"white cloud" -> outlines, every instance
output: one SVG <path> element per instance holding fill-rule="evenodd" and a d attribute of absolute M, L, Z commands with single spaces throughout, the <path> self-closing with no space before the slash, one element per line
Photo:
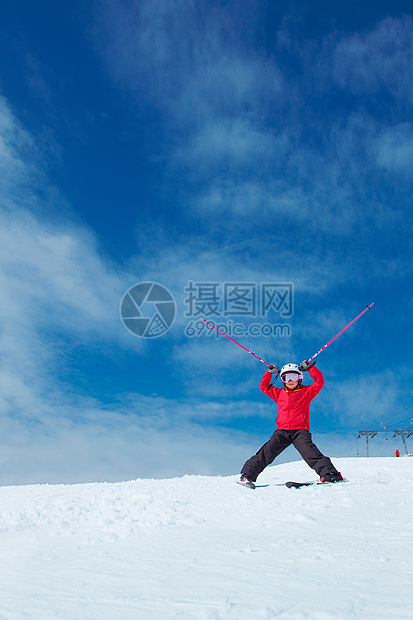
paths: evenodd
<path fill-rule="evenodd" d="M 127 6 L 119 2 L 106 3 L 106 10 L 97 17 L 97 45 L 113 79 L 123 85 L 133 100 L 138 92 L 140 104 L 156 107 L 174 135 L 180 135 L 178 140 L 172 139 L 167 153 L 163 152 L 169 170 L 185 170 L 186 177 L 191 179 L 220 178 L 229 172 L 243 176 L 254 170 L 268 170 L 271 162 L 283 156 L 289 146 L 281 129 L 275 129 L 273 133 L 266 129 L 266 120 L 283 100 L 284 81 L 274 59 L 261 58 L 243 38 L 250 28 L 240 30 L 246 22 L 237 13 L 246 13 L 251 21 L 256 18 L 254 6 L 245 7 L 239 6 L 229 19 L 225 9 L 210 7 L 205 11 L 188 1 L 174 3 L 145 1 Z"/>
<path fill-rule="evenodd" d="M 413 174 L 412 160 L 413 162 L 413 126 L 409 123 L 403 123 L 385 131 L 379 137 L 377 141 L 377 162 L 379 166 L 391 172 L 402 174 L 404 176 L 411 177 Z"/>
<path fill-rule="evenodd" d="M 256 170 L 268 169 L 268 158 L 271 162 L 285 158 L 285 155 L 292 149 L 287 135 L 274 136 L 269 131 L 254 125 L 249 119 L 242 118 L 232 119 L 215 119 L 207 118 L 197 133 L 193 134 L 189 140 L 175 151 L 171 165 L 187 168 L 191 177 L 202 178 L 206 174 L 222 175 L 229 172 L 237 178 L 241 169 L 251 176 Z"/>
<path fill-rule="evenodd" d="M 167 361 L 190 396 L 185 402 L 119 397 L 120 405 L 109 409 L 79 393 L 75 384 L 66 391 L 55 372 L 60 353 L 59 337 L 71 343 L 98 344 L 142 351 L 148 344 L 130 337 L 121 325 L 117 313 L 120 296 L 138 279 L 153 279 L 165 284 L 182 301 L 184 285 L 191 279 L 201 281 L 292 281 L 305 302 L 320 299 L 341 281 L 357 282 L 360 259 L 352 233 L 373 226 L 378 235 L 396 222 L 391 206 L 378 214 L 376 201 L 367 199 L 371 171 L 377 164 L 390 170 L 393 157 L 401 171 L 410 153 L 409 140 L 378 130 L 376 122 L 361 113 L 334 125 L 320 120 L 320 144 L 312 147 L 305 141 L 306 115 L 300 118 L 306 104 L 277 119 L 278 106 L 289 99 L 288 85 L 273 61 L 243 53 L 234 28 L 229 39 L 221 19 L 210 30 L 201 19 L 200 29 L 192 29 L 196 2 L 149 1 L 130 3 L 105 3 L 105 30 L 99 43 L 113 76 L 143 105 L 156 106 L 168 127 L 171 142 L 163 146 L 169 172 L 184 173 L 189 183 L 186 220 L 182 223 L 178 210 L 174 223 L 158 235 L 142 222 L 136 261 L 126 275 L 101 257 L 92 234 L 76 225 L 47 221 L 47 210 L 35 193 L 39 185 L 57 200 L 61 200 L 45 180 L 40 153 L 1 99 L 0 115 L 3 210 L 1 214 L 0 262 L 4 275 L 1 287 L 0 386 L 6 480 L 31 481 L 114 479 L 144 475 L 231 472 L 234 462 L 248 457 L 256 447 L 243 434 L 210 428 L 218 421 L 223 424 L 238 417 L 268 419 L 258 388 L 262 367 L 245 353 L 226 341 L 182 342 L 183 316 L 178 316 Z M 372 400 L 366 410 L 366 422 L 374 416 L 379 405 L 389 408 L 396 402 L 397 390 L 385 389 L 381 404 L 374 395 L 380 384 L 374 377 L 367 393 L 357 386 L 338 384 L 341 412 L 333 398 L 320 399 L 321 411 L 335 411 L 342 421 L 354 420 L 366 394 Z M 271 362 L 295 354 L 291 340 L 279 342 L 267 338 L 243 343 Z M 388 268 L 387 276 L 398 272 L 404 258 L 388 261 L 368 249 L 362 268 L 368 279 Z M 346 315 L 325 312 L 308 316 L 308 337 L 318 340 Z M 337 79 L 345 88 L 353 80 L 344 44 L 337 53 Z M 333 240 L 347 235 L 352 244 L 340 252 Z M 257 401 L 239 400 L 255 387 Z M 325 233 L 330 237 L 329 249 L 322 248 Z M 403 57 L 393 54 L 394 67 Z M 226 398 L 225 404 L 213 402 L 214 398 Z"/>
<path fill-rule="evenodd" d="M 171 139 L 163 144 L 162 157 L 170 177 L 184 177 L 185 183 L 173 184 L 173 200 L 186 206 L 185 216 L 214 235 L 218 226 L 212 221 L 218 213 L 231 218 L 232 230 L 239 234 L 256 234 L 274 218 L 308 228 L 306 234 L 335 236 L 339 242 L 374 226 L 387 232 L 389 218 L 401 220 L 393 202 L 379 200 L 382 167 L 395 171 L 387 162 L 395 154 L 398 168 L 404 167 L 411 150 L 407 140 L 394 151 L 389 144 L 380 143 L 377 158 L 377 141 L 383 130 L 382 121 L 370 115 L 358 100 L 341 105 L 336 115 L 329 112 L 324 119 L 322 102 L 319 116 L 313 102 L 314 88 L 321 101 L 330 101 L 335 91 L 334 82 L 346 90 L 372 93 L 383 86 L 401 99 L 409 98 L 413 45 L 411 19 L 407 17 L 385 19 L 369 32 L 350 35 L 338 41 L 328 34 L 318 46 L 307 40 L 290 48 L 285 58 L 285 47 L 278 48 L 278 55 L 269 54 L 252 39 L 261 25 L 262 14 L 255 3 L 228 13 L 226 8 L 211 6 L 206 11 L 189 1 L 173 3 L 144 1 L 127 5 L 111 1 L 96 17 L 96 45 L 111 75 L 132 101 L 138 93 L 140 105 L 156 106 Z M 291 72 L 289 61 L 295 55 L 303 74 Z M 283 62 L 283 71 L 277 66 L 280 58 Z M 289 21 L 284 20 L 284 36 Z M 372 196 L 371 185 L 378 189 Z"/>
<path fill-rule="evenodd" d="M 28 152 L 31 152 L 32 159 L 38 155 L 32 137 L 21 127 L 16 123 L 6 100 L 3 96 L 0 96 L 0 164 L 2 173 L 0 179 L 0 195 L 3 207 L 11 207 L 13 199 L 24 197 L 28 204 L 32 198 L 32 193 L 29 185 L 35 181 L 35 176 L 34 167 L 25 161 Z"/>
<path fill-rule="evenodd" d="M 331 420 L 336 420 L 342 428 L 352 428 L 361 427 L 356 430 L 361 430 L 366 426 L 370 428 L 378 425 L 394 411 L 398 405 L 400 394 L 397 384 L 397 378 L 389 369 L 377 375 L 371 372 L 359 361 L 360 371 L 346 380 L 338 382 L 329 389 L 324 389 L 325 407 L 330 413 Z"/>
<path fill-rule="evenodd" d="M 406 15 L 400 18 L 389 17 L 381 21 L 372 31 L 362 34 L 354 34 L 342 40 L 337 46 L 334 59 L 333 77 L 341 87 L 356 93 L 375 92 L 384 88 L 398 99 L 407 99 L 411 104 L 412 100 L 411 77 L 413 70 L 413 22 L 410 16 Z"/>
<path fill-rule="evenodd" d="M 0 267 L 2 271 L 0 317 L 0 377 L 1 475 L 3 484 L 15 483 L 102 480 L 118 480 L 140 476 L 163 476 L 187 473 L 230 473 L 248 457 L 254 448 L 254 438 L 247 439 L 243 433 L 212 427 L 218 422 L 228 424 L 231 419 L 252 415 L 265 418 L 269 412 L 263 405 L 240 401 L 235 403 L 212 403 L 198 395 L 186 402 L 122 394 L 114 405 L 104 408 L 99 401 L 82 394 L 75 384 L 66 385 L 59 375 L 59 367 L 77 344 L 95 347 L 97 343 L 114 348 L 143 349 L 147 344 L 130 337 L 119 322 L 118 305 L 130 277 L 100 257 L 93 237 L 88 231 L 69 223 L 53 223 L 36 194 L 35 177 L 47 180 L 40 167 L 37 175 L 37 161 L 30 161 L 30 135 L 23 131 L 7 106 L 3 106 L 0 115 L 0 145 L 2 171 L 10 184 L 3 187 L 3 207 L 0 211 Z M 160 259 L 159 270 L 164 269 L 173 254 Z M 27 148 L 27 159 L 21 157 Z M 227 259 L 224 253 L 219 261 Z"/>
<path fill-rule="evenodd" d="M 207 11 L 189 0 L 180 0 L 172 4 L 164 0 L 144 0 L 127 5 L 116 1 L 101 2 L 96 17 L 95 39 L 97 47 L 102 54 L 114 79 L 139 92 L 148 100 L 169 111 L 176 120 L 191 125 L 194 121 L 203 124 L 206 118 L 217 115 L 232 117 L 249 106 L 253 116 L 257 107 L 274 106 L 274 100 L 283 88 L 281 73 L 274 63 L 257 58 L 250 43 L 250 28 L 245 28 L 245 17 L 249 19 L 249 25 L 258 18 L 252 1 L 248 7 L 240 6 L 231 11 L 230 20 L 225 9 L 210 6 Z"/>
<path fill-rule="evenodd" d="M 0 463 L 1 467 L 0 479 L 2 484 L 12 484 L 50 482 L 117 481 L 142 477 L 168 477 L 193 473 L 214 474 L 235 473 L 253 450 L 255 437 L 231 430 L 208 428 L 186 418 L 189 414 L 196 419 L 198 412 L 185 406 L 181 416 L 177 403 L 163 401 L 159 403 L 157 398 L 140 399 L 134 404 L 130 403 L 131 411 L 109 411 L 98 407 L 88 408 L 83 402 L 81 418 L 79 409 L 56 407 L 43 412 L 36 421 L 18 420 L 3 414 Z M 170 422 L 170 415 L 175 422 Z"/>
<path fill-rule="evenodd" d="M 37 196 L 37 190 L 46 178 L 38 162 L 38 152 L 32 150 L 33 142 L 29 134 L 22 129 L 3 99 L 0 111 L 0 162 L 2 183 L 0 213 L 0 268 L 2 276 L 0 286 L 0 422 L 4 453 L 7 454 L 22 441 L 28 456 L 24 459 L 26 471 L 30 471 L 30 456 L 33 452 L 34 437 L 39 438 L 39 446 L 47 443 L 55 427 L 69 428 L 72 423 L 66 418 L 59 419 L 64 404 L 68 415 L 69 404 L 74 400 L 75 387 L 60 383 L 59 367 L 64 364 L 64 357 L 78 343 L 115 343 L 120 348 L 126 341 L 126 332 L 120 324 L 117 311 L 124 284 L 112 265 L 105 263 L 98 254 L 91 234 L 68 223 L 53 224 L 46 217 L 47 208 Z M 66 353 L 62 353 L 61 340 L 66 341 Z M 89 401 L 85 398 L 81 406 L 85 407 Z M 53 189 L 45 194 L 52 195 Z"/>
<path fill-rule="evenodd" d="M 40 223 L 25 211 L 16 208 L 13 214 L 1 213 L 0 252 L 0 259 L 7 276 L 9 286 L 19 298 L 20 312 L 25 316 L 30 306 L 41 315 L 41 321 L 55 326 L 70 322 L 70 329 L 76 331 L 85 326 L 89 329 L 101 331 L 103 326 L 106 330 L 109 325 L 113 300 L 120 297 L 121 283 L 114 273 L 98 257 L 92 239 L 80 230 L 60 229 Z M 26 299 L 26 304 L 21 305 L 22 299 Z"/>

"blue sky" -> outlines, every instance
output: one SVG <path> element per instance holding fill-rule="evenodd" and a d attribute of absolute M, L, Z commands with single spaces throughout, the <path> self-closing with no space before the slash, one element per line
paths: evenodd
<path fill-rule="evenodd" d="M 310 357 L 369 304 L 376 305 L 317 358 L 327 384 L 312 406 L 312 432 L 319 447 L 332 456 L 355 455 L 358 429 L 411 428 L 412 337 L 411 332 L 413 129 L 413 13 L 410 2 L 369 2 L 357 3 L 175 0 L 34 2 L 3 2 L 0 8 L 0 264 L 1 268 L 0 347 L 0 482 L 9 483 L 118 480 L 199 473 L 230 475 L 267 440 L 274 428 L 275 410 L 258 388 L 264 365 L 228 340 L 206 335 L 188 338 L 188 283 L 216 285 L 220 296 L 217 323 L 241 322 L 247 332 L 250 324 L 288 325 L 290 336 L 242 335 L 236 339 L 267 361 L 281 364 Z M 119 316 L 120 303 L 127 290 L 141 282 L 156 282 L 169 289 L 176 302 L 176 319 L 167 332 L 156 338 L 138 338 L 127 331 Z M 247 285 L 259 295 L 264 284 L 293 286 L 293 314 L 287 318 L 273 305 L 264 316 L 224 316 L 224 287 Z M 372 440 L 370 453 L 391 455 L 402 442 L 390 436 Z M 289 449 L 278 462 L 298 457 Z"/>

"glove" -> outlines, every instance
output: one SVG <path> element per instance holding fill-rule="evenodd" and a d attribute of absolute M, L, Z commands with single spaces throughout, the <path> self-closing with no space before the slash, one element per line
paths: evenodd
<path fill-rule="evenodd" d="M 275 374 L 280 372 L 280 367 L 277 365 L 275 365 L 271 364 L 272 365 L 268 366 L 268 369 L 267 369 L 271 374 Z"/>
<path fill-rule="evenodd" d="M 302 361 L 299 367 L 301 371 L 308 371 L 311 367 L 315 365 L 315 362 L 311 363 L 305 360 L 303 361 Z"/>

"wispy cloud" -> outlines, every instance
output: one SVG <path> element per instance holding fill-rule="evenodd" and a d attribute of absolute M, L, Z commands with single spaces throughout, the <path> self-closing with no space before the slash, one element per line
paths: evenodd
<path fill-rule="evenodd" d="M 135 256 L 121 267 L 103 256 L 94 233 L 70 217 L 71 209 L 47 177 L 50 153 L 17 121 L 5 99 L 0 98 L 0 188 L 2 207 L 0 214 L 1 318 L 0 343 L 0 401 L 4 481 L 71 481 L 189 473 L 229 473 L 261 444 L 273 428 L 275 412 L 258 388 L 263 366 L 225 339 L 185 338 L 184 288 L 189 281 L 293 282 L 297 303 L 290 338 L 241 339 L 268 362 L 297 361 L 314 352 L 360 311 L 357 298 L 379 292 L 384 296 L 412 271 L 405 257 L 411 238 L 410 193 L 404 191 L 411 179 L 412 129 L 410 119 L 411 19 L 387 19 L 362 34 L 325 36 L 321 41 L 297 41 L 287 19 L 273 39 L 279 43 L 267 47 L 257 35 L 263 31 L 262 3 L 253 1 L 229 8 L 226 3 L 196 3 L 189 1 L 146 0 L 129 2 L 96 2 L 95 43 L 109 75 L 139 119 L 150 130 L 154 181 L 148 180 L 148 197 L 153 191 L 156 216 L 138 212 Z M 382 350 L 365 323 L 366 352 L 347 346 L 342 357 L 324 356 L 327 385 L 315 404 L 315 428 L 330 428 L 335 420 L 344 429 L 392 411 L 405 396 L 390 370 L 383 377 L 366 371 L 371 357 L 381 358 Z M 174 293 L 180 309 L 166 340 L 148 343 L 129 336 L 118 318 L 119 301 L 127 288 L 142 280 L 160 281 Z M 118 376 L 129 372 L 138 393 L 117 395 L 110 376 L 105 396 L 91 397 L 83 391 L 82 372 L 72 359 L 93 349 L 96 353 L 88 373 L 118 362 Z M 56 95 L 47 80 L 47 66 L 31 61 L 32 90 L 48 105 Z M 239 429 L 253 426 L 256 433 L 249 439 Z M 379 90 L 385 92 L 378 109 L 375 98 Z M 156 370 L 152 377 L 144 372 L 151 363 Z M 365 382 L 359 379 L 361 359 Z"/>
<path fill-rule="evenodd" d="M 200 220 L 210 233 L 215 234 L 210 218 L 218 213 L 231 217 L 233 229 L 241 233 L 257 231 L 265 219 L 276 218 L 310 227 L 311 231 L 346 239 L 374 223 L 382 231 L 387 230 L 389 215 L 394 215 L 395 204 L 377 204 L 376 195 L 381 191 L 383 166 L 390 172 L 404 168 L 410 152 L 410 139 L 396 140 L 406 127 L 394 129 L 384 115 L 375 116 L 369 106 L 360 106 L 351 94 L 363 92 L 374 99 L 374 90 L 380 86 L 399 99 L 408 102 L 412 40 L 410 18 L 385 19 L 369 32 L 335 38 L 327 34 L 319 44 L 304 40 L 290 45 L 289 54 L 300 67 L 300 78 L 286 62 L 280 69 L 276 55 L 252 45 L 251 33 L 258 29 L 262 17 L 256 3 L 229 16 L 224 7 L 202 11 L 199 6 L 184 1 L 176 4 L 143 2 L 127 5 L 111 1 L 98 19 L 97 45 L 113 78 L 124 86 L 132 99 L 136 95 L 149 106 L 156 106 L 175 137 L 166 140 L 168 170 L 171 176 L 184 175 L 186 190 L 172 196 L 190 207 L 186 217 Z M 336 115 L 326 103 L 326 115 L 314 116 L 314 88 L 321 103 L 340 98 Z M 294 27 L 294 21 L 285 20 L 278 34 L 280 52 L 294 37 L 288 30 Z M 243 40 L 245 16 L 249 19 L 248 35 Z M 394 154 L 397 162 L 389 164 Z M 179 138 L 172 130 L 179 130 Z"/>
<path fill-rule="evenodd" d="M 200 410 L 181 403 L 159 399 L 138 397 L 135 402 L 132 398 L 118 409 L 115 404 L 109 409 L 104 409 L 97 403 L 82 402 L 75 408 L 65 405 L 43 405 L 41 414 L 33 421 L 2 413 L 1 484 L 12 484 L 50 482 L 114 481 L 144 477 L 171 477 L 187 473 L 228 474 L 235 473 L 259 440 L 252 432 L 249 436 L 241 432 L 205 425 L 205 419 L 212 423 L 211 410 L 205 403 Z M 223 410 L 221 406 L 221 412 L 216 411 L 214 416 L 222 418 Z"/>
<path fill-rule="evenodd" d="M 227 9 L 218 5 L 199 5 L 187 0 L 181 0 L 172 4 L 164 0 L 146 1 L 126 4 L 114 1 L 105 2 L 103 12 L 101 3 L 96 14 L 95 34 L 96 44 L 104 56 L 113 78 L 169 111 L 175 119 L 189 126 L 195 122 L 203 123 L 206 117 L 217 116 L 236 118 L 249 104 L 251 117 L 257 115 L 262 108 L 274 106 L 274 98 L 282 89 L 282 76 L 276 65 L 270 60 L 263 62 L 254 51 L 252 22 L 257 21 L 257 2 L 250 2 L 248 6 L 238 5 L 228 14 Z"/>
<path fill-rule="evenodd" d="M 340 428 L 350 428 L 361 430 L 365 427 L 370 428 L 379 426 L 380 421 L 388 417 L 391 412 L 397 411 L 398 401 L 397 377 L 390 371 L 378 374 L 373 374 L 367 370 L 360 371 L 360 378 L 353 377 L 348 380 L 341 381 L 323 394 L 325 401 L 326 411 L 330 411 L 330 419 Z"/>
<path fill-rule="evenodd" d="M 369 32 L 353 34 L 344 38 L 337 44 L 334 57 L 333 76 L 340 87 L 354 93 L 374 93 L 385 90 L 397 100 L 412 103 L 411 77 L 413 69 L 413 22 L 410 16 L 406 15 L 401 18 L 395 18 L 389 17 L 380 22 L 376 27 Z"/>
<path fill-rule="evenodd" d="M 413 126 L 409 123 L 404 123 L 388 129 L 378 137 L 377 144 L 377 161 L 379 166 L 388 171 L 398 174 L 407 179 L 411 179 L 413 172 L 412 166 L 413 154 Z"/>
<path fill-rule="evenodd" d="M 236 418 L 252 415 L 267 418 L 269 411 L 262 404 L 254 405 L 248 401 L 238 401 L 231 404 L 206 401 L 202 396 L 209 391 L 212 398 L 223 395 L 223 389 L 218 394 L 218 382 L 208 386 L 208 378 L 217 371 L 210 366 L 204 390 L 193 391 L 195 397 L 184 401 L 130 394 L 120 395 L 115 403 L 105 407 L 98 399 L 87 396 L 74 384 L 66 384 L 64 369 L 77 346 L 104 347 L 103 357 L 107 359 L 121 349 L 133 349 L 137 354 L 148 344 L 129 337 L 118 317 L 118 304 L 132 276 L 100 257 L 92 232 L 70 222 L 55 221 L 45 215 L 50 205 L 41 203 L 39 180 L 48 181 L 36 158 L 30 159 L 31 137 L 22 128 L 7 105 L 3 105 L 0 116 L 0 145 L 3 185 L 3 207 L 0 212 L 0 265 L 2 273 L 1 290 L 0 373 L 1 475 L 2 483 L 67 482 L 93 480 L 119 480 L 132 477 L 179 475 L 185 473 L 229 473 L 253 450 L 254 436 L 248 438 L 241 432 L 224 429 Z M 190 357 L 179 351 L 175 360 L 177 364 L 184 362 L 178 376 L 190 369 Z M 216 354 L 212 350 L 204 359 L 204 371 Z M 182 283 L 183 273 L 171 280 L 172 287 Z M 192 354 L 194 361 L 202 352 L 202 347 Z M 217 422 L 225 428 L 213 428 Z"/>

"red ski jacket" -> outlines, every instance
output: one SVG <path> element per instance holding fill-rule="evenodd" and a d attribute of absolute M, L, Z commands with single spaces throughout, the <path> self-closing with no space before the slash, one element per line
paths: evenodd
<path fill-rule="evenodd" d="M 309 406 L 311 401 L 320 391 L 324 385 L 324 379 L 321 371 L 313 366 L 308 371 L 315 382 L 309 386 L 299 385 L 293 391 L 285 387 L 281 388 L 269 387 L 273 376 L 270 372 L 266 371 L 263 376 L 260 385 L 261 390 L 275 401 L 278 406 L 277 429 L 290 430 L 305 429 L 310 431 L 309 418 Z"/>

